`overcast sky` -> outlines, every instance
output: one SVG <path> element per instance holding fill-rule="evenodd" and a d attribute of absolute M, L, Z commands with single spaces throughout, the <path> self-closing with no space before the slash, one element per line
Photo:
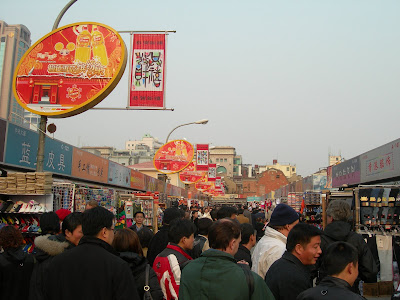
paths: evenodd
<path fill-rule="evenodd" d="M 78 0 L 67 12 L 61 21 L 60 26 L 83 21 L 101 22 L 118 30 L 177 30 L 168 37 L 167 57 L 166 106 L 175 111 L 105 111 L 93 110 L 65 119 L 48 119 L 57 125 L 56 138 L 77 146 L 113 146 L 121 150 L 128 139 L 140 139 L 147 132 L 163 141 L 171 130 L 177 125 L 206 118 L 210 120 L 207 125 L 192 125 L 177 129 L 170 138 L 184 138 L 193 143 L 208 143 L 215 146 L 233 146 L 246 164 L 267 164 L 277 157 L 280 162 L 295 164 L 300 175 L 306 176 L 327 165 L 329 150 L 348 159 L 399 138 L 400 94 L 400 0 L 374 0 L 276 1 L 264 0 L 230 1 L 212 0 L 195 1 L 173 0 L 134 1 L 120 0 Z M 30 30 L 33 43 L 50 31 L 58 14 L 68 1 L 54 0 L 25 0 L 11 1 L 0 1 L 0 19 L 10 24 L 24 24 Z M 108 107 L 126 107 L 128 90 L 128 68 L 117 87 L 99 106 Z M 122 35 L 129 50 L 129 34 Z"/>

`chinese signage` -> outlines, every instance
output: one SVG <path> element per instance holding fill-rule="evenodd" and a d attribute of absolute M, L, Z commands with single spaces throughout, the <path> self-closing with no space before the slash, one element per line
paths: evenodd
<path fill-rule="evenodd" d="M 52 31 L 34 44 L 21 59 L 16 70 L 13 83 L 15 97 L 22 107 L 36 114 L 54 117 L 69 117 L 80 113 L 94 106 L 104 99 L 114 88 L 121 78 L 126 66 L 126 54 L 125 45 L 119 34 L 112 28 L 102 24 L 89 22 L 90 23 L 74 23 Z"/>
<path fill-rule="evenodd" d="M 179 173 L 179 178 L 183 183 L 188 184 L 192 184 L 198 182 L 204 175 L 205 177 L 205 172 L 200 171 L 196 171 L 196 166 L 194 162 L 191 162 L 184 170 Z"/>
<path fill-rule="evenodd" d="M 38 146 L 38 136 L 37 132 L 9 123 L 8 128 L 5 159 L 4 162 L 8 164 L 19 166 L 30 169 L 36 169 L 36 162 Z M 46 136 L 44 163 L 44 171 L 68 175 L 71 175 L 71 164 L 72 160 L 73 146 L 61 142 L 57 140 L 54 140 Z"/>
<path fill-rule="evenodd" d="M 208 171 L 209 159 L 209 145 L 207 144 L 197 144 L 196 147 L 196 167 L 198 171 Z"/>
<path fill-rule="evenodd" d="M 166 39 L 165 34 L 134 34 L 133 47 L 130 78 L 130 89 L 129 94 L 130 98 L 129 105 L 131 107 L 138 107 L 165 108 L 165 98 L 164 94 L 165 88 L 165 45 Z"/>
<path fill-rule="evenodd" d="M 2 162 L 4 158 L 4 154 L 5 142 L 6 134 L 7 122 L 4 120 L 0 119 L 0 162 Z"/>
<path fill-rule="evenodd" d="M 108 183 L 112 184 L 126 187 L 130 187 L 131 185 L 131 169 L 128 168 L 114 162 L 110 161 L 109 160 L 108 175 Z"/>
<path fill-rule="evenodd" d="M 363 183 L 380 180 L 396 177 L 400 176 L 400 138 L 394 141 L 360 155 L 361 173 L 361 182 Z"/>
<path fill-rule="evenodd" d="M 208 180 L 211 181 L 215 181 L 216 179 L 217 169 L 217 165 L 215 164 L 209 164 L 208 173 Z"/>
<path fill-rule="evenodd" d="M 350 185 L 359 184 L 361 179 L 360 174 L 361 176 L 360 169 L 360 157 L 356 157 L 349 160 L 343 162 L 332 167 L 332 186 L 335 188 L 340 187 L 343 185 Z"/>
<path fill-rule="evenodd" d="M 85 151 L 75 148 L 73 150 L 73 154 L 72 169 L 71 174 L 72 176 L 89 180 L 98 182 L 107 183 L 108 181 L 107 177 L 108 175 L 108 166 L 109 161 L 101 157 Z"/>
<path fill-rule="evenodd" d="M 193 160 L 194 152 L 193 146 L 188 142 L 183 140 L 175 140 L 163 145 L 156 153 L 153 161 L 155 168 L 161 172 L 166 174 L 170 174 L 179 172 L 187 167 L 191 162 Z"/>

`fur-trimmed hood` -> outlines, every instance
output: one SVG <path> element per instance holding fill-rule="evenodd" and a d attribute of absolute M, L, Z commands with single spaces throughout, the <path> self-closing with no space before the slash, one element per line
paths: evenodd
<path fill-rule="evenodd" d="M 43 235 L 45 236 L 40 236 L 36 238 L 34 242 L 37 249 L 42 251 L 44 255 L 53 256 L 55 256 L 62 253 L 69 246 L 68 242 L 61 242 L 57 240 L 52 239 L 48 238 L 51 236 L 49 235 Z M 41 251 L 38 251 L 38 255 L 39 253 Z"/>

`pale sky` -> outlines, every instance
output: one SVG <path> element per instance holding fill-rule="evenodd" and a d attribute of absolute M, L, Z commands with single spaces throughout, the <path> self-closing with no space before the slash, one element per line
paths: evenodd
<path fill-rule="evenodd" d="M 207 125 L 191 125 L 177 129 L 170 138 L 185 138 L 192 143 L 208 143 L 215 146 L 233 146 L 246 164 L 269 164 L 274 159 L 295 164 L 300 175 L 307 176 L 328 164 L 328 151 L 348 159 L 399 138 L 397 122 L 400 114 L 400 33 L 400 0 L 349 0 L 279 1 L 263 0 L 231 1 L 212 0 L 194 1 L 172 0 L 134 1 L 78 0 L 67 12 L 61 21 L 60 26 L 83 21 L 101 22 L 118 30 L 177 30 L 168 37 L 167 59 L 166 106 L 175 111 L 88 111 L 76 116 L 64 119 L 48 119 L 57 125 L 56 138 L 76 146 L 113 146 L 121 150 L 128 139 L 140 139 L 147 132 L 163 141 L 174 126 L 206 118 L 210 120 Z M 68 1 L 54 0 L 30 1 L 26 0 L 10 1 L 0 1 L 0 19 L 10 24 L 24 24 L 30 30 L 33 43 L 50 31 L 57 16 Z M 99 106 L 108 107 L 126 107 L 128 90 L 128 68 L 117 87 Z M 122 35 L 129 50 L 129 34 Z"/>

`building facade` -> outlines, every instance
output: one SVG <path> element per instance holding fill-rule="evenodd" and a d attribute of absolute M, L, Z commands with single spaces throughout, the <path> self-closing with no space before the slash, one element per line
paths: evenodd
<path fill-rule="evenodd" d="M 142 150 L 146 149 L 148 152 L 152 152 L 154 153 L 164 144 L 161 142 L 159 142 L 157 138 L 155 138 L 149 134 L 145 134 L 142 138 L 142 140 L 130 140 L 125 142 L 125 150 L 134 151 Z"/>
<path fill-rule="evenodd" d="M 242 176 L 242 158 L 240 155 L 236 155 L 236 151 L 234 147 L 228 146 L 214 146 L 216 147 L 211 147 L 209 151 L 210 155 L 210 163 L 217 164 L 217 174 L 225 174 L 230 177 L 237 176 Z"/>
<path fill-rule="evenodd" d="M 24 120 L 25 111 L 18 103 L 14 97 L 12 84 L 13 82 L 13 75 L 18 63 L 24 54 L 29 48 L 31 44 L 30 32 L 26 26 L 20 24 L 16 25 L 9 25 L 5 22 L 0 20 L 0 118 L 6 119 L 16 124 L 26 126 L 30 125 Z M 40 118 L 32 118 L 29 119 L 37 124 L 37 123 Z"/>
<path fill-rule="evenodd" d="M 292 176 L 297 174 L 296 167 L 296 165 L 293 165 L 289 163 L 286 163 L 280 164 L 277 159 L 274 159 L 272 165 L 264 165 L 266 166 L 261 165 L 257 165 L 255 166 L 256 172 L 256 174 L 260 174 L 270 169 L 274 169 L 282 171 L 287 178 L 291 178 Z"/>

